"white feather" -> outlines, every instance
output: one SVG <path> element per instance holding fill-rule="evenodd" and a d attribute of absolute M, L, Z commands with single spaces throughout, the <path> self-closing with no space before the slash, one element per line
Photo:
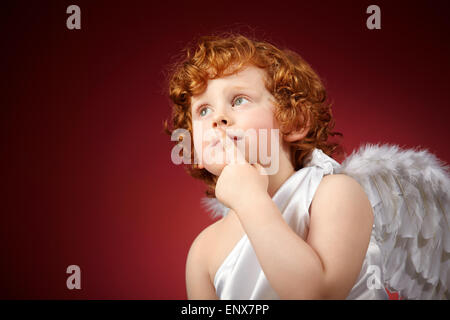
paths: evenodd
<path fill-rule="evenodd" d="M 205 197 L 201 199 L 202 203 L 202 204 L 205 208 L 210 214 L 210 216 L 214 219 L 220 217 L 224 217 L 228 212 L 229 208 L 224 205 L 216 198 L 211 198 Z"/>
<path fill-rule="evenodd" d="M 426 150 L 401 149 L 394 145 L 373 145 L 367 144 L 345 159 L 337 173 L 344 173 L 356 179 L 365 190 L 374 210 L 374 232 L 382 253 L 385 281 L 385 285 L 388 289 L 399 292 L 400 296 L 407 299 L 450 299 L 450 228 L 448 223 L 450 219 L 450 182 L 449 167 Z"/>

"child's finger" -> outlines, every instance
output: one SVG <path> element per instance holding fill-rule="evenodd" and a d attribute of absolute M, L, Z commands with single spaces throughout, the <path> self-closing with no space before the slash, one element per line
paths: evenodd
<path fill-rule="evenodd" d="M 256 162 L 251 165 L 256 168 L 258 172 L 262 175 L 267 175 L 266 169 L 258 163 Z"/>
<path fill-rule="evenodd" d="M 245 156 L 243 152 L 232 139 L 227 136 L 226 137 L 227 152 L 229 152 L 231 156 L 231 161 L 234 162 L 234 161 L 237 163 L 245 163 L 246 161 Z"/>

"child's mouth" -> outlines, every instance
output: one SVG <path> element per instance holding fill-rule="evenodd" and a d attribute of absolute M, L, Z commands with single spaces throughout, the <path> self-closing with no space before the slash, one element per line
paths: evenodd
<path fill-rule="evenodd" d="M 242 139 L 242 136 L 233 134 L 227 134 L 227 136 L 231 141 L 236 142 Z"/>
<path fill-rule="evenodd" d="M 234 142 L 240 141 L 243 138 L 239 136 L 229 135 L 227 135 L 225 139 L 225 140 L 229 139 Z M 221 138 L 216 138 L 218 139 L 214 139 L 210 145 L 210 147 L 214 147 L 220 144 L 220 145 L 224 145 Z"/>
<path fill-rule="evenodd" d="M 219 139 L 214 140 L 211 144 L 211 147 L 214 147 L 220 143 L 221 145 L 221 140 Z"/>

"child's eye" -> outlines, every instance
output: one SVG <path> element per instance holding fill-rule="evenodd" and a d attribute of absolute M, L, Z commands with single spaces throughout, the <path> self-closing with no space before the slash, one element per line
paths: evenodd
<path fill-rule="evenodd" d="M 209 112 L 210 111 L 211 111 L 209 107 L 204 107 L 199 110 L 199 115 L 202 117 L 206 116 Z"/>
<path fill-rule="evenodd" d="M 245 97 L 239 96 L 241 97 L 238 97 L 234 100 L 232 105 L 234 106 L 238 106 L 244 103 L 244 101 L 245 101 L 249 102 L 248 101 Z"/>

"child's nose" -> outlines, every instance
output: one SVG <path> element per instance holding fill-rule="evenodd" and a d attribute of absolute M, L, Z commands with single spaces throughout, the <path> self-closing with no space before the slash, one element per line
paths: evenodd
<path fill-rule="evenodd" d="M 213 124 L 213 128 L 221 127 L 225 127 L 230 125 L 230 119 L 227 117 L 223 115 L 219 116 L 215 119 L 214 120 Z"/>

